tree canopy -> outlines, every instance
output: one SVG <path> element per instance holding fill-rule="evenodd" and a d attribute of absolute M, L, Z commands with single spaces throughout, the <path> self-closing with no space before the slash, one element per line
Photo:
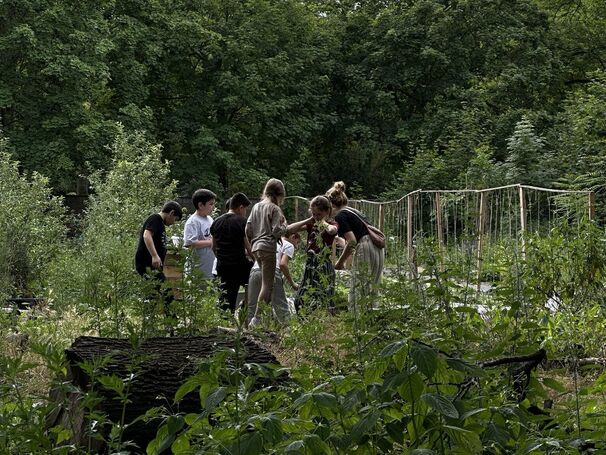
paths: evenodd
<path fill-rule="evenodd" d="M 84 0 L 76 5 L 60 0 L 8 0 L 0 3 L 0 123 L 23 170 L 45 174 L 57 192 L 74 191 L 78 176 L 109 168 L 114 158 L 110 145 L 123 130 L 144 134 L 150 142 L 162 144 L 163 158 L 172 161 L 172 174 L 184 194 L 202 185 L 223 194 L 241 190 L 255 195 L 269 176 L 285 179 L 289 193 L 309 194 L 324 191 L 334 179 L 345 180 L 355 194 L 369 197 L 431 186 L 446 188 L 493 184 L 520 179 L 539 185 L 565 184 L 587 173 L 592 160 L 604 160 L 604 133 L 590 119 L 604 116 L 596 100 L 603 95 L 606 54 L 606 5 L 597 0 L 525 0 L 501 1 L 465 0 L 349 1 L 333 2 L 282 0 L 139 0 L 126 2 Z M 539 169 L 544 156 L 557 156 L 549 173 Z M 530 149 L 520 137 L 529 132 Z"/>

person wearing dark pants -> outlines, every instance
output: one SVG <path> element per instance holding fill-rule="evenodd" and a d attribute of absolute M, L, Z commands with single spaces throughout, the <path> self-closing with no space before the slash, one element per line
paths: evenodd
<path fill-rule="evenodd" d="M 229 309 L 233 314 L 235 311 L 239 287 L 247 285 L 253 262 L 246 257 L 253 257 L 250 243 L 245 234 L 246 219 L 245 217 L 247 209 L 251 204 L 249 199 L 242 193 L 236 193 L 230 199 L 229 211 L 216 219 L 213 223 L 210 230 L 213 241 L 213 249 L 217 258 L 217 275 L 220 279 L 222 292 L 220 302 L 223 309 Z"/>
<path fill-rule="evenodd" d="M 182 209 L 179 203 L 172 201 L 168 201 L 164 205 L 161 211 L 153 214 L 148 217 L 143 224 L 139 237 L 138 246 L 135 255 L 135 269 L 141 276 L 147 280 L 152 280 L 154 284 L 155 293 L 162 298 L 167 314 L 171 313 L 168 308 L 173 299 L 172 294 L 163 288 L 163 283 L 167 280 L 163 272 L 163 267 L 167 250 L 167 242 L 165 226 L 170 226 L 182 218 Z"/>

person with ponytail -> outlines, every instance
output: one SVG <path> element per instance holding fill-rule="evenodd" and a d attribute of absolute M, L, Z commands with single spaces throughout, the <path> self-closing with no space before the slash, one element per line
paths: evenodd
<path fill-rule="evenodd" d="M 366 297 L 375 293 L 377 285 L 381 282 L 384 260 L 384 250 L 375 246 L 371 240 L 366 225 L 367 219 L 365 215 L 355 209 L 348 207 L 348 199 L 345 192 L 346 188 L 344 182 L 338 181 L 327 191 L 326 195 L 332 206 L 335 221 L 338 227 L 338 236 L 345 239 L 345 248 L 335 264 L 337 270 L 343 269 L 348 258 L 353 254 L 352 271 L 351 275 L 352 279 L 349 294 L 349 305 L 355 310 L 360 297 Z"/>
<path fill-rule="evenodd" d="M 331 260 L 332 246 L 337 234 L 336 223 L 326 221 L 332 210 L 330 202 L 325 196 L 320 195 L 313 198 L 310 204 L 311 217 L 288 226 L 288 232 L 307 231 L 307 241 L 305 250 L 307 257 L 302 281 L 299 287 L 294 302 L 297 313 L 305 303 L 311 310 L 321 305 L 328 308 L 332 308 L 335 285 L 335 271 Z"/>
<path fill-rule="evenodd" d="M 260 267 L 262 282 L 257 298 L 258 304 L 255 309 L 255 315 L 249 315 L 250 322 L 249 326 L 253 327 L 260 322 L 258 315 L 261 304 L 269 304 L 271 300 L 276 268 L 276 257 L 277 243 L 286 232 L 287 227 L 285 218 L 280 208 L 286 196 L 283 183 L 279 179 L 271 178 L 266 183 L 261 201 L 253 206 L 246 224 L 245 233 L 251 244 L 253 254 Z"/>

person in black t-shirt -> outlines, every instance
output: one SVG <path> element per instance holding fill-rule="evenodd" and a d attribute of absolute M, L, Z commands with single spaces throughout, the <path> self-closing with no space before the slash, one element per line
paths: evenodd
<path fill-rule="evenodd" d="M 161 281 L 165 281 L 165 277 L 162 271 L 164 261 L 166 254 L 166 241 L 165 226 L 170 226 L 182 218 L 182 209 L 179 203 L 172 201 L 167 201 L 160 212 L 149 216 L 143 224 L 139 237 L 138 246 L 135 255 L 135 267 L 137 272 L 142 276 L 155 278 Z"/>
<path fill-rule="evenodd" d="M 213 241 L 213 247 L 217 260 L 216 275 L 220 278 L 222 291 L 220 302 L 223 308 L 235 312 L 237 297 L 240 286 L 245 286 L 248 282 L 251 268 L 254 263 L 246 257 L 253 258 L 251 247 L 245 233 L 246 220 L 245 216 L 247 209 L 251 204 L 249 199 L 242 193 L 236 193 L 230 199 L 229 211 L 215 219 L 210 230 Z"/>
<path fill-rule="evenodd" d="M 353 254 L 352 273 L 352 280 L 349 295 L 350 306 L 354 309 L 361 297 L 373 295 L 381 280 L 384 263 L 384 250 L 375 246 L 368 235 L 368 229 L 365 224 L 366 218 L 361 212 L 347 207 L 348 200 L 345 191 L 345 184 L 341 182 L 335 182 L 326 195 L 332 205 L 335 214 L 334 219 L 338 226 L 338 235 L 345 239 L 346 244 L 343 252 L 335 264 L 335 270 L 343 269 L 348 258 Z"/>

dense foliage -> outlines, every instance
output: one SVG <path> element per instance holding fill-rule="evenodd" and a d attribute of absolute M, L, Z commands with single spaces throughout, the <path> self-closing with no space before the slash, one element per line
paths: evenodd
<path fill-rule="evenodd" d="M 304 311 L 287 325 L 256 333 L 286 368 L 242 363 L 243 311 L 236 319 L 218 309 L 216 289 L 188 275 L 173 284 L 179 297 L 167 309 L 133 270 L 132 259 L 142 221 L 166 200 L 202 185 L 225 195 L 239 189 L 257 195 L 268 175 L 285 179 L 289 194 L 322 192 L 333 179 L 345 179 L 355 195 L 398 194 L 416 188 L 486 187 L 514 182 L 606 191 L 606 55 L 606 3 L 596 0 L 406 0 L 328 1 L 318 0 L 160 0 L 114 1 L 7 0 L 0 4 L 0 172 L 0 450 L 4 453 L 92 453 L 93 440 L 107 453 L 342 454 L 413 453 L 599 453 L 606 450 L 606 376 L 604 370 L 606 324 L 604 235 L 599 223 L 549 226 L 549 233 L 494 241 L 481 269 L 489 291 L 476 289 L 476 256 L 469 244 L 445 254 L 430 238 L 418 239 L 417 270 L 400 251 L 391 251 L 381 292 L 347 309 L 347 276 L 339 275 L 335 308 Z M 229 326 L 234 348 L 199 362 L 199 368 L 164 405 L 138 418 L 158 423 L 158 432 L 147 448 L 134 448 L 124 435 L 134 421 L 110 420 L 100 407 L 99 390 L 111 390 L 125 411 L 131 387 L 140 372 L 134 359 L 125 376 L 105 374 L 106 357 L 82 366 L 92 380 L 89 390 L 76 390 L 66 376 L 64 349 L 82 334 L 128 338 L 133 346 L 149 336 L 198 335 L 217 325 Z M 73 191 L 78 175 L 88 176 L 93 192 L 74 238 L 65 239 L 66 214 L 61 199 L 52 193 Z M 8 305 L 7 296 L 40 296 L 39 307 L 21 313 Z M 520 370 L 521 361 L 502 361 L 534 353 L 546 354 L 547 362 Z M 199 396 L 199 412 L 179 413 L 179 401 L 192 392 Z M 50 427 L 49 416 L 72 410 L 70 418 Z M 293 275 L 301 276 L 303 258 L 293 263 Z"/>
<path fill-rule="evenodd" d="M 387 191 L 485 185 L 531 178 L 536 185 L 600 185 L 590 177 L 593 162 L 601 163 L 605 154 L 603 120 L 606 6 L 599 0 L 524 0 L 487 2 L 482 0 L 345 1 L 341 2 L 255 0 L 143 1 L 132 2 L 86 1 L 74 6 L 59 0 L 27 0 L 0 2 L 0 122 L 15 146 L 15 157 L 25 169 L 48 175 L 57 191 L 73 191 L 77 176 L 110 167 L 113 156 L 107 147 L 119 133 L 118 121 L 128 130 L 145 130 L 152 142 L 163 144 L 163 157 L 174 161 L 173 174 L 184 194 L 201 185 L 226 194 L 240 189 L 255 194 L 268 175 L 286 179 L 290 193 L 311 194 L 324 190 L 330 181 L 346 177 L 353 191 L 368 196 Z M 520 155 L 511 147 L 522 122 L 543 140 L 541 147 Z M 550 171 L 516 175 L 521 158 L 539 164 L 543 155 L 558 157 L 550 162 Z M 505 173 L 498 163 L 511 163 Z M 586 178 L 573 183 L 581 171 Z"/>

